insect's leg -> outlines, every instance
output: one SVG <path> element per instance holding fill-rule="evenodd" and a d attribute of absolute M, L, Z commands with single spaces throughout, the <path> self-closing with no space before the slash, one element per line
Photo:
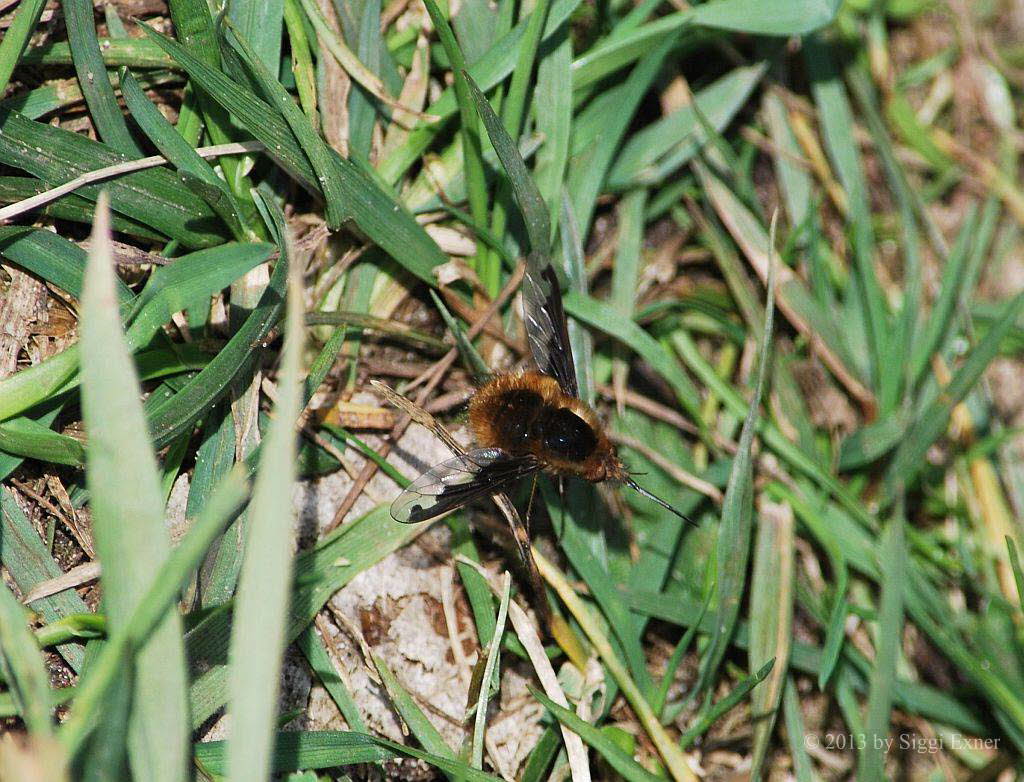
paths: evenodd
<path fill-rule="evenodd" d="M 565 496 L 566 486 L 565 477 L 559 474 L 558 479 L 558 486 L 561 516 L 560 523 L 560 528 L 564 531 L 565 519 L 565 511 L 566 507 Z"/>
<path fill-rule="evenodd" d="M 530 521 L 532 513 L 532 506 L 536 493 L 539 476 L 534 474 L 525 516 L 524 515 L 523 522 L 528 536 L 530 532 Z"/>
<path fill-rule="evenodd" d="M 530 495 L 525 516 L 514 516 L 518 523 L 513 523 L 511 531 L 520 554 L 520 559 L 525 567 L 529 585 L 529 591 L 532 595 L 531 603 L 537 611 L 542 638 L 550 635 L 552 615 L 543 581 L 532 554 L 529 532 L 529 522 L 532 511 L 532 506 L 537 487 L 538 475 L 534 474 Z"/>

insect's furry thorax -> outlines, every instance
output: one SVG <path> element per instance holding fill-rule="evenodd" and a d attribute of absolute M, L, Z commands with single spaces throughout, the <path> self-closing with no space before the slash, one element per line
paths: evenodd
<path fill-rule="evenodd" d="M 517 455 L 530 455 L 546 469 L 558 474 L 578 476 L 591 481 L 620 480 L 626 475 L 601 422 L 593 409 L 579 399 L 565 393 L 553 377 L 534 371 L 527 371 L 519 374 L 504 374 L 494 377 L 478 390 L 469 402 L 469 421 L 479 446 L 486 448 L 499 448 Z M 534 424 L 545 416 L 553 416 L 558 411 L 569 411 L 582 420 L 589 429 L 576 443 L 582 450 L 577 454 L 565 452 L 559 453 L 548 446 Z"/>

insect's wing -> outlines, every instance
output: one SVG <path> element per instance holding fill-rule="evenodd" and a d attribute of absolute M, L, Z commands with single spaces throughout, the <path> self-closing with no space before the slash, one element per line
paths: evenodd
<path fill-rule="evenodd" d="M 538 470 L 540 465 L 531 457 L 514 457 L 497 448 L 478 449 L 438 464 L 417 478 L 391 505 L 391 514 L 398 522 L 411 523 L 428 520 L 459 507 L 477 498 L 502 492 L 517 480 Z"/>
<path fill-rule="evenodd" d="M 525 324 L 528 340 L 535 363 L 540 371 L 555 378 L 563 392 L 576 398 L 579 394 L 578 385 L 558 279 L 546 255 L 534 252 L 528 257 L 523 285 Z"/>

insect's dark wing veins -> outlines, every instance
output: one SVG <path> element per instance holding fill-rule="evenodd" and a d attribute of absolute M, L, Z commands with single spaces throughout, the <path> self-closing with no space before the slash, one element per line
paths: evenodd
<path fill-rule="evenodd" d="M 455 509 L 477 498 L 500 493 L 516 481 L 538 470 L 540 465 L 531 457 L 514 457 L 497 448 L 478 449 L 438 464 L 417 478 L 391 505 L 391 514 L 398 522 L 411 523 L 428 520 Z"/>
<path fill-rule="evenodd" d="M 523 285 L 523 292 L 526 330 L 533 358 L 540 371 L 553 377 L 557 380 L 563 392 L 574 397 L 579 396 L 578 385 L 558 279 L 546 256 L 535 252 L 528 257 Z"/>

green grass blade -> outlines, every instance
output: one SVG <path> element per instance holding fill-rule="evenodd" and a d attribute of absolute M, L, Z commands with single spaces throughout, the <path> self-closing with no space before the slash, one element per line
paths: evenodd
<path fill-rule="evenodd" d="M 44 738 L 53 735 L 52 701 L 48 675 L 44 666 L 40 648 L 28 624 L 29 615 L 6 585 L 0 582 L 0 661 L 4 677 L 18 707 L 18 712 L 30 734 Z"/>
<path fill-rule="evenodd" d="M 983 719 L 956 697 L 939 689 L 904 679 L 897 679 L 895 690 L 896 703 L 908 711 L 976 735 L 983 734 L 986 729 Z M 633 589 L 625 596 L 631 608 L 643 614 L 688 627 L 697 622 L 701 614 L 701 604 L 686 593 L 676 590 L 671 593 L 651 593 Z M 791 669 L 816 675 L 820 669 L 821 651 L 800 642 L 794 642 L 790 660 Z M 864 674 L 870 671 L 871 663 L 861 655 L 847 648 L 843 655 L 844 662 L 851 663 L 856 675 L 854 683 L 858 692 L 866 692 L 867 686 Z M 747 624 L 740 622 L 733 640 L 736 647 L 742 649 L 750 647 Z M 700 632 L 710 634 L 713 630 L 713 617 L 705 617 L 700 627 Z"/>
<path fill-rule="evenodd" d="M 324 641 L 317 632 L 315 626 L 311 622 L 296 640 L 296 644 L 305 656 L 311 668 L 316 674 L 322 684 L 337 705 L 349 728 L 361 732 L 366 732 L 365 722 L 346 685 L 335 670 L 334 665 L 325 647 Z"/>
<path fill-rule="evenodd" d="M 316 73 L 310 46 L 310 37 L 307 32 L 302 12 L 297 0 L 284 0 L 284 20 L 288 34 L 293 76 L 294 76 L 301 106 L 311 122 L 317 122 L 317 96 Z"/>
<path fill-rule="evenodd" d="M 48 230 L 17 226 L 2 226 L 0 230 L 0 252 L 6 258 L 26 270 L 55 285 L 76 298 L 80 298 L 87 257 L 86 252 L 75 243 Z M 134 298 L 134 294 L 119 278 L 115 284 L 119 308 L 123 307 Z M 89 209 L 94 212 L 91 204 Z"/>
<path fill-rule="evenodd" d="M 640 267 L 645 225 L 644 215 L 647 202 L 647 190 L 637 189 L 626 194 L 619 203 L 618 213 L 619 223 L 615 261 L 612 271 L 611 294 L 609 300 L 612 306 L 626 318 L 634 318 L 636 296 L 639 290 Z M 612 372 L 613 387 L 618 395 L 625 388 L 629 366 L 621 345 L 615 345 L 614 350 Z"/>
<path fill-rule="evenodd" d="M 523 768 L 520 782 L 540 782 L 548 778 L 547 773 L 550 765 L 561 745 L 557 729 L 547 726 L 531 753 Z"/>
<path fill-rule="evenodd" d="M 271 772 L 284 773 L 300 769 L 311 769 L 326 768 L 359 763 L 376 763 L 396 757 L 393 753 L 378 746 L 368 737 L 357 733 L 301 731 L 276 733 L 271 760 Z M 212 741 L 195 743 L 193 751 L 197 766 L 206 773 L 222 777 L 227 772 L 227 741 Z"/>
<path fill-rule="evenodd" d="M 551 234 L 550 219 L 547 207 L 515 144 L 481 90 L 467 73 L 466 77 L 470 100 L 475 101 L 476 109 L 483 121 L 485 128 L 512 186 L 513 192 L 523 217 L 532 250 L 538 253 L 548 253 Z"/>
<path fill-rule="evenodd" d="M 875 397 L 866 386 L 858 368 L 852 359 L 847 344 L 848 338 L 837 323 L 835 313 L 817 301 L 802 280 L 784 266 L 779 269 L 777 305 L 790 323 L 809 339 L 814 339 L 818 355 L 863 407 L 870 409 L 876 405 Z M 768 233 L 760 220 L 736 194 L 703 162 L 695 160 L 693 164 L 706 194 L 717 214 L 762 281 L 766 281 L 768 265 L 767 259 Z M 720 166 L 724 164 L 715 147 L 707 152 L 710 161 Z"/>
<path fill-rule="evenodd" d="M 171 265 L 162 267 L 153 273 L 143 291 L 132 301 L 130 292 L 119 281 L 118 292 L 125 291 L 120 309 L 125 312 L 130 302 L 137 313 L 127 332 L 129 347 L 133 352 L 146 346 L 176 312 L 219 291 L 252 268 L 268 259 L 273 248 L 268 244 L 228 244 L 183 256 Z M 79 348 L 73 346 L 0 382 L 0 419 L 12 416 L 46 400 L 56 393 L 64 393 L 76 387 L 80 378 L 74 374 L 79 365 Z M 33 245 L 17 244 L 17 258 L 27 268 L 60 279 L 75 295 L 79 294 L 78 257 L 79 248 L 46 230 L 32 235 Z M 156 421 L 168 420 L 167 426 L 186 427 L 190 420 L 177 421 L 173 415 L 188 398 L 177 396 L 156 410 L 147 409 L 147 416 Z M 219 369 L 197 382 L 201 393 L 217 395 L 218 387 L 209 380 Z M 256 317 L 248 331 L 256 335 L 263 326 L 268 330 L 276 323 L 277 310 L 273 311 L 270 325 Z M 231 353 L 252 351 L 255 347 L 230 342 Z M 234 356 L 221 358 L 219 354 L 211 363 L 223 368 Z M 178 354 L 184 358 L 189 349 L 178 347 Z M 51 255 L 47 252 L 55 241 L 59 245 Z M 139 368 L 153 374 L 153 368 L 140 364 Z M 179 430 L 160 443 L 167 444 Z M 67 250 L 68 258 L 60 257 L 61 250 Z M 161 354 L 149 352 L 150 360 Z"/>
<path fill-rule="evenodd" d="M 330 150 L 301 109 L 258 57 L 254 47 L 236 30 L 227 40 L 237 52 L 253 78 L 260 86 L 264 95 L 270 100 L 272 105 L 284 118 L 299 144 L 315 174 L 324 199 L 327 222 L 332 229 L 337 230 L 345 219 L 344 192 L 338 169 L 334 166 Z"/>
<path fill-rule="evenodd" d="M 549 51 L 541 57 L 538 67 L 533 99 L 537 131 L 544 137 L 544 142 L 538 151 L 534 173 L 537 186 L 549 210 L 549 216 L 553 223 L 558 213 L 565 170 L 569 155 L 569 143 L 573 116 L 572 93 L 564 88 L 571 80 L 572 48 L 568 32 L 563 28 L 557 35 Z"/>
<path fill-rule="evenodd" d="M 38 583 L 59 576 L 63 572 L 53 559 L 45 544 L 8 489 L 0 487 L 0 560 L 22 594 L 28 594 Z M 66 616 L 87 613 L 89 609 L 81 598 L 74 591 L 66 591 L 33 602 L 30 607 L 48 623 L 57 621 Z M 83 648 L 77 644 L 69 643 L 61 646 L 57 649 L 74 671 L 80 671 L 84 660 Z"/>
<path fill-rule="evenodd" d="M 813 202 L 812 182 L 810 174 L 793 161 L 801 155 L 797 140 L 790 124 L 786 106 L 779 94 L 774 91 L 766 91 L 762 104 L 765 120 L 777 151 L 773 156 L 775 169 L 790 225 L 795 226 L 803 225 Z"/>
<path fill-rule="evenodd" d="M 93 14 L 92 0 L 64 0 L 62 7 L 66 21 L 71 53 L 80 86 L 92 119 L 102 140 L 128 157 L 142 157 L 142 151 L 130 134 L 107 74 L 100 51 Z"/>
<path fill-rule="evenodd" d="M 1021 568 L 1017 546 L 1012 538 L 1007 536 L 1006 541 L 1011 568 L 1013 572 L 1015 581 L 1022 610 L 1024 610 L 1024 572 Z"/>
<path fill-rule="evenodd" d="M 29 418 L 19 417 L 3 422 L 0 426 L 0 450 L 5 452 L 35 459 L 40 461 L 77 467 L 85 466 L 85 450 L 81 443 L 74 438 L 60 434 Z"/>
<path fill-rule="evenodd" d="M 45 4 L 45 0 L 28 0 L 19 4 L 9 27 L 0 43 L 0 95 L 5 93 L 11 76 L 30 40 L 32 34 L 39 20 Z"/>
<path fill-rule="evenodd" d="M 168 610 L 172 610 L 181 590 L 216 537 L 244 500 L 249 487 L 240 469 L 227 474 L 214 490 L 196 520 L 179 544 L 162 565 L 128 621 L 113 631 L 88 670 L 77 690 L 72 714 L 61 730 L 61 739 L 73 754 L 97 723 L 102 722 L 107 690 L 115 685 L 126 655 L 136 646 L 143 644 Z"/>
<path fill-rule="evenodd" d="M 948 336 L 955 309 L 960 300 L 965 268 L 978 231 L 978 210 L 973 204 L 965 215 L 953 246 L 943 264 L 940 290 L 925 321 L 923 333 L 914 343 L 909 355 L 908 388 L 912 392 L 917 388 L 929 368 L 929 363 L 936 351 L 940 349 Z"/>
<path fill-rule="evenodd" d="M 663 63 L 678 38 L 680 31 L 676 30 L 647 52 L 634 68 L 625 82 L 601 96 L 604 104 L 592 103 L 589 117 L 581 115 L 576 125 L 577 135 L 585 121 L 591 117 L 601 126 L 595 142 L 570 162 L 566 187 L 572 201 L 582 236 L 588 236 L 597 198 L 603 188 L 614 157 L 641 101 L 660 71 Z"/>
<path fill-rule="evenodd" d="M 288 285 L 285 346 L 282 355 L 275 415 L 263 446 L 249 516 L 228 658 L 231 670 L 230 708 L 232 731 L 228 746 L 228 775 L 231 780 L 260 780 L 268 778 L 273 742 L 281 664 L 286 640 L 288 591 L 292 570 L 292 516 L 291 487 L 295 479 L 296 447 L 294 426 L 301 408 L 300 362 L 305 337 L 300 277 L 295 268 Z M 265 208 L 273 215 L 282 253 L 278 263 L 289 266 L 289 247 L 284 219 L 273 201 L 264 197 Z"/>
<path fill-rule="evenodd" d="M 137 380 L 122 330 L 116 302 L 106 197 L 100 197 L 82 298 L 81 346 L 82 352 L 82 411 L 88 435 L 87 475 L 96 551 L 103 568 L 103 605 L 112 629 L 126 624 L 170 551 L 155 457 L 148 442 Z M 128 731 L 128 749 L 131 767 L 139 777 L 156 780 L 180 780 L 186 775 L 188 734 L 185 662 L 181 619 L 176 611 L 169 611 L 135 655 L 132 700 L 132 717 Z"/>
<path fill-rule="evenodd" d="M 313 550 L 299 555 L 295 565 L 296 583 L 292 596 L 287 639 L 294 639 L 312 620 L 328 599 L 357 575 L 415 537 L 422 529 L 412 525 L 402 525 L 391 522 L 387 506 L 380 506 L 357 520 L 347 523 Z M 230 636 L 230 615 L 227 609 L 211 613 L 188 632 L 189 649 L 195 664 L 210 669 L 193 683 L 191 690 L 193 709 L 193 723 L 196 728 L 226 702 L 227 696 L 227 667 L 223 664 Z"/>
<path fill-rule="evenodd" d="M 149 411 L 147 418 L 154 441 L 158 447 L 164 446 L 184 431 L 195 425 L 210 407 L 227 394 L 234 379 L 245 376 L 259 356 L 262 343 L 273 327 L 278 323 L 283 305 L 286 285 L 286 267 L 278 264 L 258 304 L 228 342 L 199 374 L 191 378 L 174 396 Z"/>
<path fill-rule="evenodd" d="M 839 0 L 717 0 L 693 8 L 695 23 L 718 28 L 771 36 L 784 36 L 804 34 L 828 25 L 834 18 L 840 4 Z"/>
<path fill-rule="evenodd" d="M 469 68 L 469 76 L 484 90 L 490 90 L 511 73 L 517 60 L 519 48 L 528 20 L 521 20 L 512 30 L 496 42 L 486 53 Z M 411 133 L 405 143 L 380 164 L 379 172 L 384 181 L 394 184 L 415 163 L 443 129 L 444 122 L 426 123 L 421 121 Z M 543 37 L 547 41 L 571 15 L 580 4 L 580 0 L 556 0 L 549 13 Z M 453 88 L 449 88 L 433 103 L 425 111 L 444 120 L 455 114 L 459 108 Z"/>
<path fill-rule="evenodd" d="M 661 717 L 663 724 L 666 720 L 666 707 L 669 691 L 683 657 L 690 648 L 710 605 L 713 594 L 710 588 L 710 578 L 705 578 L 705 596 L 700 613 L 684 633 L 674 650 L 665 667 L 665 671 L 653 694 L 651 701 L 652 708 Z"/>
<path fill-rule="evenodd" d="M 432 754 L 454 760 L 456 756 L 437 729 L 429 720 L 381 657 L 375 656 L 373 661 L 389 699 L 413 735 L 426 750 Z"/>
<path fill-rule="evenodd" d="M 586 295 L 588 283 L 582 236 L 570 201 L 567 194 L 563 192 L 559 231 L 568 291 Z M 593 336 L 574 318 L 569 318 L 568 329 L 575 365 L 580 399 L 593 406 L 595 398 L 595 384 L 593 364 Z"/>
<path fill-rule="evenodd" d="M 0 452 L 0 482 L 6 480 L 17 468 L 21 466 L 23 459 L 17 456 Z M 62 407 L 57 405 L 46 412 L 33 419 L 26 419 L 47 427 L 51 427 Z"/>
<path fill-rule="evenodd" d="M 212 187 L 224 206 L 218 209 L 212 198 L 207 200 L 223 219 L 237 241 L 243 241 L 249 238 L 241 222 L 240 210 L 229 187 L 215 172 L 210 164 L 196 152 L 147 97 L 138 81 L 126 67 L 120 73 L 121 90 L 127 107 L 138 125 L 163 156 L 182 172 L 192 176 Z"/>
<path fill-rule="evenodd" d="M 748 669 L 753 675 L 771 659 L 775 663 L 769 676 L 751 692 L 751 707 L 754 724 L 751 777 L 758 779 L 766 756 L 787 675 L 792 634 L 795 571 L 794 522 L 792 508 L 785 504 L 771 504 L 764 501 L 756 535 L 752 580 L 756 587 L 751 590 L 749 617 L 750 646 L 748 658 Z"/>
<path fill-rule="evenodd" d="M 793 679 L 791 675 L 787 679 L 783 695 L 783 710 L 790 754 L 793 760 L 793 769 L 797 782 L 815 782 L 818 778 L 814 773 L 807 750 L 807 732 L 800 707 L 799 695 Z"/>
<path fill-rule="evenodd" d="M 774 667 L 775 661 L 771 658 L 760 669 L 742 680 L 725 696 L 716 703 L 687 730 L 680 739 L 680 743 L 683 748 L 687 748 L 712 725 L 721 717 L 741 702 L 754 688 L 765 680 Z"/>
<path fill-rule="evenodd" d="M 903 638 L 903 601 L 906 558 L 902 515 L 898 512 L 887 525 L 879 544 L 882 560 L 879 564 L 882 575 L 882 588 L 875 645 L 875 659 L 872 671 L 865 724 L 866 748 L 861 754 L 862 765 L 858 773 L 859 779 L 870 780 L 884 780 L 887 742 L 890 736 L 890 716 L 893 704 L 893 693 L 897 665 Z"/>
<path fill-rule="evenodd" d="M 124 67 L 163 69 L 175 67 L 173 60 L 150 42 L 136 39 L 120 39 L 113 37 L 99 39 L 99 45 L 104 64 L 109 67 Z M 24 65 L 41 65 L 45 66 L 62 65 L 72 65 L 73 61 L 69 45 L 66 41 L 46 43 L 26 49 L 21 61 Z"/>
<path fill-rule="evenodd" d="M 282 732 L 275 734 L 271 768 L 274 773 L 303 769 L 326 769 L 353 764 L 379 762 L 395 757 L 406 756 L 422 760 L 455 778 L 471 782 L 498 782 L 498 778 L 471 768 L 465 763 L 426 752 L 371 735 L 337 731 Z M 211 773 L 222 774 L 225 769 L 225 742 L 214 741 L 193 745 L 197 764 Z"/>
<path fill-rule="evenodd" d="M 759 363 L 754 392 L 743 424 L 736 454 L 733 459 L 723 502 L 716 549 L 717 563 L 716 618 L 711 640 L 702 662 L 700 689 L 709 687 L 727 650 L 730 638 L 735 629 L 746 579 L 746 568 L 749 556 L 753 508 L 752 446 L 770 358 L 774 316 L 775 279 L 773 229 L 768 247 L 770 257 L 768 275 L 765 326 L 759 353 Z"/>
<path fill-rule="evenodd" d="M 176 259 L 174 263 L 155 270 L 134 302 L 132 321 L 127 333 L 130 346 L 135 349 L 149 343 L 161 328 L 169 322 L 175 313 L 190 306 L 194 301 L 205 299 L 220 292 L 254 268 L 271 259 L 276 249 L 270 243 L 238 243 L 230 242 L 217 247 L 192 253 Z"/>
<path fill-rule="evenodd" d="M 506 573 L 504 579 L 504 585 L 499 606 L 495 632 L 489 645 L 475 713 L 472 747 L 472 767 L 482 770 L 484 750 L 484 735 L 487 719 L 487 706 L 492 687 L 496 690 L 499 682 L 500 658 L 500 646 L 504 633 L 511 591 L 511 577 Z"/>
<path fill-rule="evenodd" d="M 873 384 L 883 412 L 887 411 L 895 401 L 894 385 L 900 382 L 899 373 L 891 372 L 889 336 L 890 332 L 889 313 L 874 268 L 875 239 L 868 200 L 868 187 L 858 146 L 854 138 L 855 121 L 830 46 L 821 35 L 811 35 L 805 41 L 804 50 L 812 82 L 812 88 L 826 146 L 847 196 L 857 272 L 859 304 L 862 310 L 871 359 Z"/>
<path fill-rule="evenodd" d="M 807 3 L 776 0 L 766 3 L 753 0 L 717 0 L 663 16 L 642 25 L 622 24 L 622 32 L 616 31 L 577 59 L 573 67 L 573 86 L 577 89 L 592 84 L 647 54 L 670 37 L 689 27 L 705 26 L 711 28 L 735 30 L 759 34 L 788 36 L 806 33 L 827 24 L 834 14 L 838 4 L 828 1 L 815 2 L 813 11 Z"/>
<path fill-rule="evenodd" d="M 585 582 L 609 624 L 610 635 L 616 639 L 621 656 L 639 690 L 648 698 L 654 689 L 640 640 L 635 634 L 633 622 L 627 607 L 614 587 L 614 580 L 607 567 L 595 553 L 595 547 L 604 547 L 603 535 L 593 533 L 593 517 L 599 513 L 600 500 L 596 493 L 580 491 L 570 495 L 564 505 L 552 486 L 544 485 L 541 489 L 551 518 L 565 517 L 565 524 L 561 532 L 560 545 L 573 568 Z"/>
<path fill-rule="evenodd" d="M 228 7 L 228 19 L 241 36 L 251 43 L 252 53 L 260 64 L 276 76 L 281 63 L 282 33 L 284 10 L 284 0 L 234 0 Z"/>
<path fill-rule="evenodd" d="M 111 208 L 131 218 L 139 220 L 190 248 L 206 247 L 221 243 L 224 239 L 219 220 L 211 208 L 185 186 L 175 174 L 165 168 L 153 168 L 134 172 L 100 184 L 87 185 L 77 189 L 76 194 L 94 201 L 101 189 L 109 192 Z M 125 162 L 125 157 L 111 147 L 66 130 L 30 120 L 13 111 L 0 108 L 0 125 L 5 130 L 0 136 L 0 162 L 24 170 L 53 187 L 100 168 Z"/>
<path fill-rule="evenodd" d="M 941 395 L 925 407 L 911 426 L 896 451 L 886 473 L 887 500 L 891 501 L 904 489 L 910 487 L 919 475 L 926 463 L 924 456 L 928 449 L 944 432 L 949 422 L 953 407 L 964 399 L 998 352 L 1000 342 L 1020 316 L 1024 306 L 1024 294 L 1019 294 L 1005 305 L 1000 316 L 988 332 L 970 353 Z"/>
<path fill-rule="evenodd" d="M 47 204 L 31 214 L 91 225 L 94 205 L 86 199 L 74 194 L 69 194 Z M 47 189 L 44 183 L 31 177 L 0 177 L 0 205 L 13 203 L 38 196 Z M 112 214 L 111 224 L 114 231 L 156 243 L 161 243 L 166 238 L 140 221 L 117 214 Z"/>
<path fill-rule="evenodd" d="M 922 263 L 918 227 L 913 205 L 914 197 L 906 176 L 899 162 L 879 109 L 875 90 L 866 67 L 859 65 L 849 70 L 849 84 L 861 107 L 874 142 L 874 147 L 882 161 L 889 186 L 894 198 L 899 219 L 899 235 L 903 259 L 903 273 L 904 283 L 900 310 L 896 319 L 890 350 L 900 356 L 912 355 L 917 339 L 918 319 L 920 314 L 922 285 Z M 881 400 L 881 410 L 888 411 L 895 407 L 898 397 L 909 382 L 911 365 L 903 373 L 889 372 L 898 379 L 886 382 L 888 397 Z"/>
<path fill-rule="evenodd" d="M 487 192 L 482 157 L 482 151 L 477 118 L 472 108 L 473 98 L 466 70 L 466 61 L 447 20 L 434 0 L 424 0 L 424 4 L 452 66 L 455 92 L 460 118 L 460 133 L 462 141 L 463 163 L 466 179 L 470 214 L 477 225 L 488 225 Z M 477 265 L 487 256 L 483 245 L 477 241 Z"/>
<path fill-rule="evenodd" d="M 679 365 L 663 347 L 634 321 L 623 317 L 601 302 L 591 297 L 570 291 L 566 296 L 564 302 L 567 313 L 627 345 L 652 366 L 672 387 L 679 403 L 694 422 L 702 428 L 699 402 L 700 396 L 695 386 Z"/>
<path fill-rule="evenodd" d="M 602 731 L 581 718 L 573 711 L 557 704 L 540 691 L 531 687 L 532 694 L 544 707 L 562 723 L 575 732 L 590 746 L 594 748 L 612 768 L 630 782 L 654 782 L 663 778 L 652 774 L 641 766 Z"/>
<path fill-rule="evenodd" d="M 358 85 L 353 87 L 349 97 L 349 128 L 348 141 L 350 154 L 358 155 L 362 160 L 370 161 L 373 130 L 376 119 L 377 111 L 375 100 L 365 89 Z M 381 0 L 363 0 L 359 14 L 356 54 L 365 67 L 374 74 L 381 72 Z"/>
<path fill-rule="evenodd" d="M 331 152 L 331 159 L 342 187 L 342 201 L 345 217 L 354 221 L 365 234 L 387 252 L 408 271 L 431 285 L 437 285 L 431 269 L 447 261 L 446 257 L 413 218 L 388 194 L 354 163 Z M 266 145 L 268 152 L 294 177 L 314 191 L 320 191 L 316 174 L 286 122 L 265 103 L 223 74 L 204 63 L 175 41 L 144 27 L 149 35 L 181 64 L 195 81 L 206 90 L 256 138 Z"/>
<path fill-rule="evenodd" d="M 706 134 L 692 105 L 683 108 L 652 123 L 630 137 L 619 151 L 608 175 L 608 187 L 615 190 L 660 183 L 688 162 L 706 140 Z M 745 104 L 766 71 L 766 62 L 735 69 L 695 94 L 693 103 L 715 130 L 721 132 Z"/>

